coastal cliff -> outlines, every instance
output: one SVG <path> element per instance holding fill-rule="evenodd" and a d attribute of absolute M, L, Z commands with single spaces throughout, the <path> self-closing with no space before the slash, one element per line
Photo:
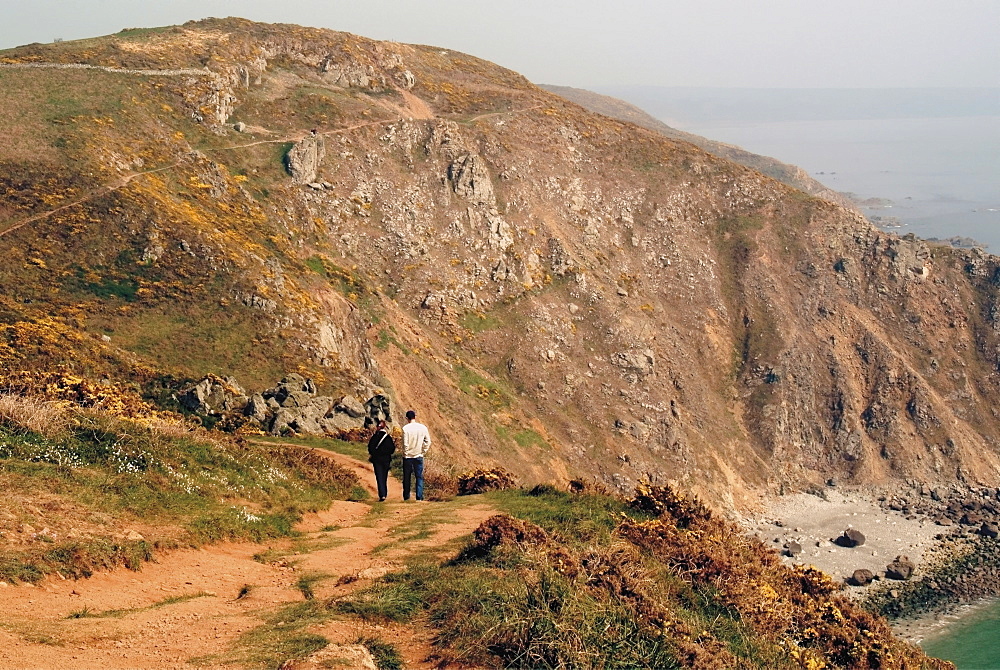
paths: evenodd
<path fill-rule="evenodd" d="M 31 45 L 0 53 L 0 83 L 11 142 L 0 148 L 0 227 L 4 384 L 13 387 L 42 379 L 57 396 L 82 378 L 152 402 L 162 402 L 210 374 L 234 378 L 252 397 L 293 371 L 313 380 L 321 397 L 367 399 L 382 391 L 396 407 L 415 407 L 437 430 L 442 451 L 458 462 L 505 466 L 530 482 L 591 477 L 626 493 L 642 480 L 676 484 L 726 508 L 752 505 L 760 495 L 837 481 L 872 484 L 905 482 L 1000 484 L 998 356 L 1000 332 L 995 257 L 880 232 L 855 213 L 677 140 L 587 111 L 495 65 L 446 49 L 378 42 L 331 31 L 213 19 L 180 26 L 49 45 Z"/>

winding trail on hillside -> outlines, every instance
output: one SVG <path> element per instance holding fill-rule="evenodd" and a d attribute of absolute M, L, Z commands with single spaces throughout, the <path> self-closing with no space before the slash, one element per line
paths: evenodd
<path fill-rule="evenodd" d="M 151 76 L 219 76 L 218 74 L 207 69 L 146 69 L 124 68 L 78 63 L 27 62 L 29 63 L 0 63 L 0 68 L 9 69 L 56 69 L 93 70 L 114 73 Z"/>
<path fill-rule="evenodd" d="M 4 236 L 34 222 L 83 203 L 100 196 L 122 188 L 135 179 L 142 176 L 172 169 L 187 161 L 179 161 L 169 165 L 145 171 L 126 174 L 115 181 L 88 192 L 79 198 L 56 208 L 32 215 L 0 231 L 0 237 Z"/>
<path fill-rule="evenodd" d="M 391 478 L 389 503 L 337 501 L 327 510 L 307 515 L 297 527 L 301 536 L 264 543 L 229 543 L 162 553 L 139 572 L 116 570 L 77 581 L 49 579 L 38 585 L 0 586 L 0 667 L 85 669 L 96 668 L 173 668 L 240 667 L 251 665 L 252 647 L 244 635 L 272 624 L 287 607 L 306 601 L 301 582 L 310 583 L 315 600 L 343 597 L 416 559 L 440 560 L 457 552 L 466 536 L 496 510 L 473 496 L 445 502 L 401 502 L 401 485 Z M 435 667 L 426 660 L 431 651 L 430 631 L 395 624 L 379 626 L 340 616 L 301 627 L 287 635 L 319 634 L 335 645 L 349 645 L 362 636 L 377 637 L 398 646 L 409 668 Z M 326 450 L 312 450 L 358 475 L 367 489 L 375 488 L 369 464 Z"/>

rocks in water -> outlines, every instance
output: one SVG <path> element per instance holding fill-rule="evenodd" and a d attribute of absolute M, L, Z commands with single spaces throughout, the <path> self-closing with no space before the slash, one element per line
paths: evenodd
<path fill-rule="evenodd" d="M 864 534 L 857 530 L 849 527 L 843 534 L 834 540 L 837 545 L 844 547 L 851 548 L 863 545 L 866 540 Z"/>
<path fill-rule="evenodd" d="M 876 577 L 872 571 L 867 569 L 857 569 L 852 574 L 850 578 L 847 579 L 848 583 L 854 586 L 868 586 Z"/>
<path fill-rule="evenodd" d="M 886 566 L 886 577 L 890 579 L 899 580 L 907 580 L 911 578 L 916 566 L 907 556 L 897 556 L 891 563 Z"/>
<path fill-rule="evenodd" d="M 294 182 L 300 184 L 308 184 L 312 182 L 316 182 L 319 169 L 325 154 L 325 142 L 321 135 L 311 134 L 294 144 L 285 157 L 286 169 Z"/>

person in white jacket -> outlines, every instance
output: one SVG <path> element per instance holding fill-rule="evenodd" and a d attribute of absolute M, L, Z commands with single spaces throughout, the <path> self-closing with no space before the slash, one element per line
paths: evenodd
<path fill-rule="evenodd" d="M 408 422 L 403 428 L 403 500 L 409 500 L 411 488 L 411 474 L 415 479 L 415 496 L 418 501 L 423 500 L 423 483 L 424 457 L 431 445 L 431 439 L 427 427 L 423 424 L 416 421 L 416 412 L 410 409 L 406 414 Z"/>

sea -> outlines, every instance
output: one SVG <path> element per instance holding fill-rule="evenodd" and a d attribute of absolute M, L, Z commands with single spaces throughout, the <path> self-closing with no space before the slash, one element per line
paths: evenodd
<path fill-rule="evenodd" d="M 901 235 L 913 233 L 922 238 L 955 239 L 955 243 L 980 246 L 1000 256 L 1000 89 L 719 89 L 632 87 L 604 87 L 595 90 L 635 104 L 668 125 L 798 166 L 829 188 L 850 194 L 873 223 Z M 929 654 L 955 662 L 960 670 L 1000 670 L 1000 601 L 981 607 L 965 609 L 921 644 Z"/>
<path fill-rule="evenodd" d="M 1000 89 L 682 89 L 639 87 L 617 87 L 598 91 L 630 101 L 670 126 L 799 166 L 824 185 L 851 195 L 874 224 L 902 235 L 911 232 L 922 238 L 959 239 L 967 244 L 975 241 L 992 253 L 1000 254 Z"/>
<path fill-rule="evenodd" d="M 690 125 L 681 129 L 799 166 L 830 189 L 849 194 L 873 223 L 902 234 L 911 232 L 923 238 L 976 240 L 993 253 L 1000 253 L 1000 115 L 967 117 L 797 121 L 717 125 Z"/>
<path fill-rule="evenodd" d="M 1000 601 L 985 606 L 973 609 L 970 613 L 949 624 L 938 633 L 923 640 L 920 645 L 929 655 L 954 662 L 959 670 L 1000 670 Z"/>

